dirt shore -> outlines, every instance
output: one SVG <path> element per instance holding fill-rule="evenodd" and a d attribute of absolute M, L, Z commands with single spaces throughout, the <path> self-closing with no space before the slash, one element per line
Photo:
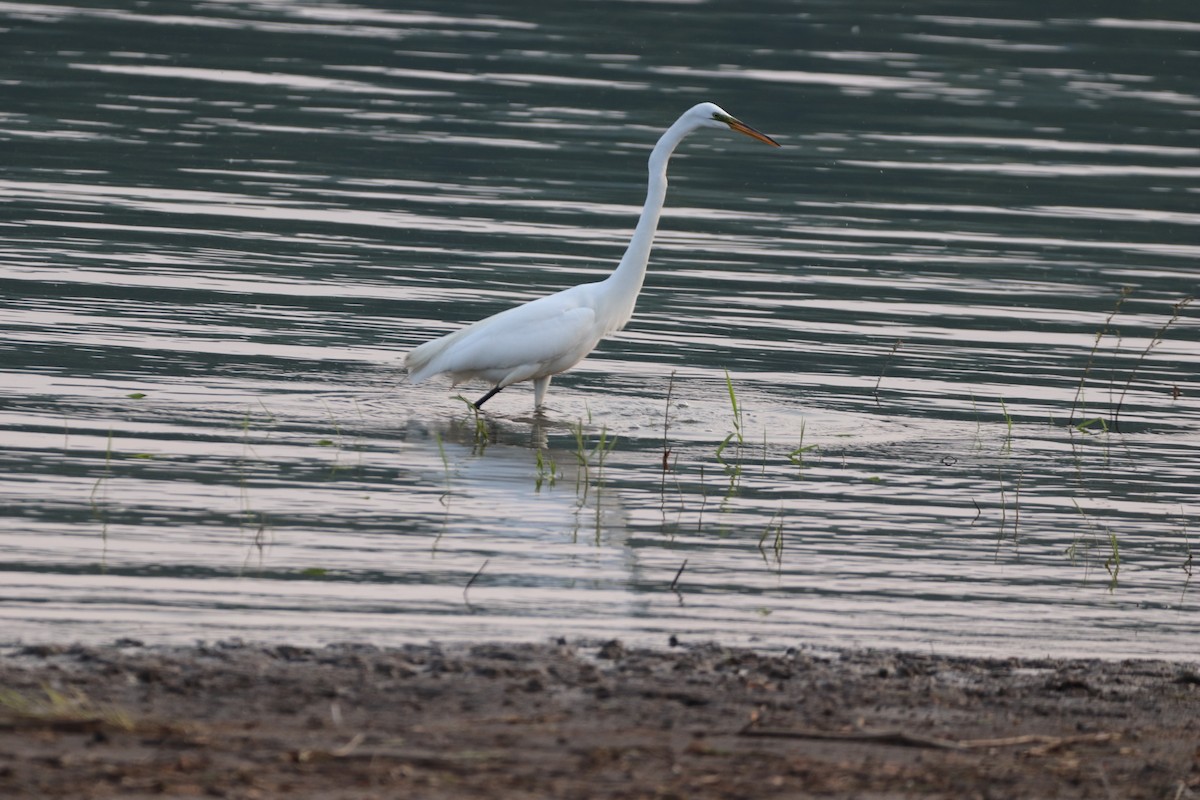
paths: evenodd
<path fill-rule="evenodd" d="M 0 650 L 0 798 L 192 797 L 353 799 L 376 798 L 1067 798 L 1200 798 L 1200 673 L 1196 665 L 1145 661 L 986 660 L 874 651 L 761 653 L 709 645 L 633 651 L 618 643 L 376 647 L 343 645 L 315 649 L 227 643 L 183 648 L 147 647 L 127 640 L 110 646 L 15 646 Z"/>

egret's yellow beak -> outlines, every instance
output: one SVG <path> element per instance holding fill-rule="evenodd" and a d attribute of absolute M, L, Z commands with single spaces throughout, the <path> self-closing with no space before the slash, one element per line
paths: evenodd
<path fill-rule="evenodd" d="M 782 146 L 778 142 L 765 134 L 749 126 L 737 119 L 731 116 L 719 117 L 720 121 L 726 123 L 732 130 L 749 136 L 760 141 L 776 147 Z"/>

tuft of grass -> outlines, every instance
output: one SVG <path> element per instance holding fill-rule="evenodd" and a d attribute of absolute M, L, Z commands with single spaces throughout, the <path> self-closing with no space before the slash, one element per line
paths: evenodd
<path fill-rule="evenodd" d="M 743 435 L 744 421 L 743 410 L 739 405 L 731 377 L 727 369 L 725 371 L 725 379 L 732 411 L 732 422 L 734 429 L 733 434 L 736 438 L 740 450 L 744 445 L 744 439 Z"/>
<path fill-rule="evenodd" d="M 1020 494 L 1025 470 L 1020 470 L 1013 484 L 1011 497 L 1012 521 L 1012 540 L 1014 547 L 1019 547 L 1020 503 Z M 1006 529 L 1008 525 L 1009 497 L 1006 493 L 1003 473 L 998 470 L 997 475 L 1000 497 L 1000 511 L 1001 515 L 999 532 L 997 540 L 997 555 L 999 551 L 1000 543 L 1004 540 Z"/>
<path fill-rule="evenodd" d="M 669 439 L 671 407 L 674 383 L 676 372 L 672 371 L 669 379 L 664 408 L 663 421 L 663 437 L 660 480 L 660 503 L 665 515 L 666 505 L 666 484 L 668 473 L 670 473 L 676 490 L 679 496 L 681 509 L 685 506 L 683 490 L 680 485 L 678 469 L 678 455 L 673 452 Z"/>
<path fill-rule="evenodd" d="M 113 430 L 109 428 L 107 436 L 103 471 L 93 485 L 89 497 L 89 504 L 93 520 L 99 521 L 101 525 L 100 533 L 104 557 L 101 563 L 106 565 L 107 538 L 108 524 L 106 483 L 112 474 L 111 466 L 113 455 Z"/>
<path fill-rule="evenodd" d="M 266 548 L 270 545 L 271 531 L 266 514 L 255 510 L 250 499 L 248 466 L 252 458 L 257 461 L 262 460 L 251 443 L 252 410 L 248 406 L 241 423 L 242 434 L 242 452 L 237 462 L 240 504 L 239 517 L 239 533 L 245 536 L 246 530 L 252 530 L 250 541 L 242 567 L 243 572 L 248 568 L 255 552 L 257 552 L 259 565 L 261 568 Z M 259 404 L 267 418 L 268 425 L 275 425 L 276 418 L 260 399 Z"/>
<path fill-rule="evenodd" d="M 1158 329 L 1137 358 L 1124 383 L 1107 422 L 1102 424 L 1096 419 L 1083 419 L 1076 423 L 1076 410 L 1079 409 L 1079 417 L 1084 417 L 1084 392 L 1087 380 L 1092 370 L 1100 344 L 1104 336 L 1117 332 L 1111 324 L 1132 292 L 1130 287 L 1123 287 L 1116 303 L 1096 335 L 1072 403 L 1069 418 L 1075 429 L 1081 432 L 1094 432 L 1098 426 L 1105 431 L 1119 432 L 1120 417 L 1125 400 L 1143 364 L 1154 348 L 1162 343 L 1169 328 L 1175 324 L 1194 300 L 1192 296 L 1184 297 L 1173 305 L 1170 317 Z M 1173 398 L 1177 398 L 1178 387 L 1172 387 Z M 1110 388 L 1110 404 L 1113 403 L 1111 395 L 1114 390 Z"/>
<path fill-rule="evenodd" d="M 1013 508 L 1014 512 L 1013 527 L 1013 540 L 1015 545 L 1019 540 L 1020 506 L 1020 495 L 1024 472 L 1022 469 L 1018 474 L 1014 485 L 1013 496 Z"/>
<path fill-rule="evenodd" d="M 1194 298 L 1189 296 L 1174 304 L 1171 316 L 1156 332 L 1136 361 L 1121 392 L 1112 417 L 1112 430 L 1118 430 L 1121 410 L 1128 392 L 1139 369 L 1153 348 L 1161 344 L 1165 336 L 1167 329 L 1177 321 L 1185 309 L 1190 305 Z"/>
<path fill-rule="evenodd" d="M 536 466 L 535 491 L 540 491 L 544 483 L 551 487 L 555 486 L 559 474 L 556 463 L 548 451 L 539 448 L 536 452 Z"/>
<path fill-rule="evenodd" d="M 800 441 L 798 446 L 787 454 L 789 461 L 801 470 L 805 467 L 804 458 L 808 453 L 819 451 L 819 445 L 813 444 L 805 445 L 804 440 L 806 429 L 806 421 L 801 418 L 800 431 Z"/>
<path fill-rule="evenodd" d="M 677 571 L 670 585 L 670 590 L 679 594 L 677 587 L 680 579 L 689 560 L 684 559 Z"/>
<path fill-rule="evenodd" d="M 766 559 L 766 550 L 764 546 L 769 536 L 772 540 L 771 548 L 776 565 L 781 565 L 783 550 L 783 523 L 782 518 L 783 512 L 782 505 L 772 517 L 761 535 L 758 544 L 759 551 Z"/>
<path fill-rule="evenodd" d="M 481 454 L 490 442 L 490 437 L 486 422 L 480 410 L 471 400 L 460 394 L 454 398 L 464 403 L 472 417 L 474 425 L 473 430 L 473 453 Z"/>
<path fill-rule="evenodd" d="M 336 476 L 341 468 L 340 459 L 343 448 L 344 437 L 342 428 L 328 403 L 322 398 L 322 405 L 335 434 L 335 439 L 321 439 L 317 442 L 318 446 L 334 448 L 333 462 L 329 473 L 330 477 Z"/>
<path fill-rule="evenodd" d="M 1106 526 L 1102 526 L 1089 517 L 1076 500 L 1072 499 L 1073 504 L 1085 522 L 1086 530 L 1084 534 L 1076 533 L 1071 544 L 1066 548 L 1065 553 L 1073 566 L 1080 559 L 1084 564 L 1086 581 L 1094 556 L 1093 551 L 1103 543 L 1108 545 L 1108 553 L 1103 563 L 1109 575 L 1109 591 L 1111 592 L 1117 587 L 1120 567 L 1120 550 L 1118 537 Z"/>
<path fill-rule="evenodd" d="M 971 402 L 971 407 L 976 419 L 976 426 L 974 443 L 976 451 L 982 451 L 983 447 L 982 434 L 982 422 L 979 413 L 976 399 L 972 390 L 969 394 Z"/>
<path fill-rule="evenodd" d="M 1006 430 L 1005 443 L 1003 449 L 1011 452 L 1012 446 L 1012 441 L 1013 421 L 1002 396 L 999 400 L 1002 413 L 1006 426 Z"/>
<path fill-rule="evenodd" d="M 1007 503 L 1002 473 L 998 471 L 997 478 L 999 486 L 1000 498 L 1000 510 L 1001 516 L 999 534 L 997 541 L 997 553 L 999 550 L 999 544 L 1004 538 L 1007 521 Z"/>
<path fill-rule="evenodd" d="M 728 472 L 733 467 L 724 459 L 723 454 L 733 440 L 735 435 L 734 433 L 729 433 L 717 447 L 714 454 L 717 461 L 723 465 Z"/>
<path fill-rule="evenodd" d="M 70 692 L 63 692 L 44 686 L 41 695 L 30 694 L 0 687 L 0 706 L 19 719 L 60 727 L 96 727 L 131 732 L 137 727 L 131 715 L 119 706 L 93 701 L 78 689 Z"/>
<path fill-rule="evenodd" d="M 1112 310 L 1097 333 L 1082 374 L 1081 375 L 1068 417 L 1069 421 L 1074 420 L 1076 409 L 1079 408 L 1082 417 L 1084 409 L 1083 405 L 1085 384 L 1093 366 L 1100 343 L 1104 336 L 1110 332 L 1113 319 L 1116 317 L 1125 301 L 1132 292 L 1132 287 L 1122 287 L 1118 298 Z"/>
<path fill-rule="evenodd" d="M 725 369 L 725 378 L 732 414 L 732 423 L 733 429 L 715 449 L 715 458 L 722 466 L 730 480 L 726 500 L 736 494 L 740 485 L 744 446 L 744 415 L 742 407 L 739 403 L 729 372 Z M 726 459 L 725 452 L 731 445 L 735 445 L 733 462 Z"/>
<path fill-rule="evenodd" d="M 872 392 L 876 405 L 879 406 L 879 389 L 887 369 L 903 342 L 903 338 L 898 338 L 889 352 L 880 371 L 880 373 L 874 386 Z"/>
<path fill-rule="evenodd" d="M 591 470 L 595 459 L 596 475 L 595 483 L 598 492 L 601 488 L 603 481 L 603 468 L 607 457 L 616 446 L 619 437 L 609 435 L 606 427 L 602 427 L 594 447 L 589 448 L 584 428 L 584 422 L 582 419 L 570 428 L 577 444 L 573 453 L 580 468 L 576 475 L 576 492 L 581 506 L 586 502 L 592 482 Z M 599 522 L 600 504 L 597 502 L 597 526 Z"/>
<path fill-rule="evenodd" d="M 1109 432 L 1109 427 L 1107 422 L 1101 417 L 1083 420 L 1073 426 L 1076 431 L 1087 434 L 1096 435 Z"/>
<path fill-rule="evenodd" d="M 1186 577 L 1181 591 L 1179 603 L 1181 609 L 1193 576 L 1193 555 L 1185 517 L 1181 522 L 1181 527 L 1180 531 L 1183 537 L 1183 554 L 1185 557 L 1180 565 Z"/>
<path fill-rule="evenodd" d="M 1104 563 L 1106 569 L 1110 576 L 1109 591 L 1113 591 L 1117 585 L 1120 567 L 1120 559 L 1119 546 L 1117 538 L 1110 530 L 1107 530 L 1108 542 L 1110 548 L 1110 552 Z"/>
<path fill-rule="evenodd" d="M 665 486 L 667 473 L 672 470 L 672 449 L 669 443 L 669 428 L 671 403 L 676 372 L 673 370 L 670 376 L 665 401 L 663 420 L 663 437 L 660 488 L 660 497 L 665 497 Z"/>

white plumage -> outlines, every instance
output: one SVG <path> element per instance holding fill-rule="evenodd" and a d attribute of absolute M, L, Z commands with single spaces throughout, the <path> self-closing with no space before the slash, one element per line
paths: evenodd
<path fill-rule="evenodd" d="M 474 404 L 479 407 L 498 391 L 514 383 L 533 381 L 535 392 L 535 409 L 540 409 L 552 376 L 565 371 L 585 358 L 603 337 L 622 329 L 631 316 L 643 282 L 651 247 L 665 199 L 667 163 L 676 146 L 688 134 L 701 127 L 728 128 L 778 147 L 777 142 L 736 119 L 712 103 L 702 103 L 686 111 L 661 137 L 650 155 L 647 197 L 640 219 L 626 251 L 615 271 L 603 281 L 579 285 L 495 314 L 448 335 L 422 344 L 407 354 L 405 361 L 411 384 L 438 375 L 448 375 L 454 385 L 474 378 L 490 382 L 494 388 Z"/>

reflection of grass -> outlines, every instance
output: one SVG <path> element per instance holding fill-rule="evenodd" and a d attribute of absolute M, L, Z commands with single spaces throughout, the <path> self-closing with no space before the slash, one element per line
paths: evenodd
<path fill-rule="evenodd" d="M 104 519 L 104 531 L 106 531 L 107 523 L 103 510 L 104 497 L 101 491 L 105 481 L 111 476 L 111 470 L 113 435 L 111 427 L 107 435 L 104 465 L 102 474 L 93 485 L 88 499 L 94 519 Z M 97 495 L 101 495 L 98 502 Z"/>
<path fill-rule="evenodd" d="M 104 465 L 103 472 L 93 485 L 89 498 L 89 503 L 93 519 L 101 523 L 101 538 L 103 551 L 101 563 L 102 568 L 106 568 L 108 521 L 107 507 L 106 484 L 112 473 L 111 466 L 113 451 L 113 430 L 109 428 L 107 436 Z"/>
<path fill-rule="evenodd" d="M 1086 523 L 1086 534 L 1076 533 L 1072 542 L 1067 548 L 1065 553 L 1073 565 L 1078 559 L 1083 561 L 1085 569 L 1085 580 L 1092 561 L 1096 557 L 1093 552 L 1100 547 L 1102 542 L 1107 545 L 1107 554 L 1103 563 L 1110 577 L 1109 590 L 1112 591 L 1117 586 L 1120 567 L 1120 550 L 1117 536 L 1106 526 L 1100 526 L 1090 518 L 1076 500 L 1072 499 L 1073 504 Z"/>
<path fill-rule="evenodd" d="M 1120 557 L 1118 541 L 1115 535 L 1110 530 L 1106 529 L 1108 537 L 1108 543 L 1110 547 L 1110 554 L 1105 560 L 1104 564 L 1110 576 L 1110 591 L 1116 586 L 1120 567 Z"/>
<path fill-rule="evenodd" d="M 1182 506 L 1180 510 L 1181 514 L 1180 531 L 1183 538 L 1183 554 L 1185 557 L 1180 565 L 1186 577 L 1181 591 L 1179 603 L 1181 609 L 1189 587 L 1193 573 L 1193 557 L 1187 525 L 1186 514 Z"/>
<path fill-rule="evenodd" d="M 435 431 L 433 435 L 437 446 L 439 455 L 442 463 L 446 485 L 446 490 L 440 499 L 444 506 L 449 506 L 449 497 L 451 493 L 451 479 L 452 477 L 450 464 L 448 456 L 446 452 L 443 439 L 440 433 Z"/>
<path fill-rule="evenodd" d="M 781 506 L 772 517 L 761 535 L 758 544 L 758 549 L 766 559 L 766 551 L 764 545 L 769 536 L 773 539 L 771 548 L 776 564 L 781 566 L 783 549 L 783 537 L 782 518 L 783 510 Z"/>
<path fill-rule="evenodd" d="M 571 429 L 576 443 L 574 454 L 579 468 L 576 474 L 575 488 L 579 510 L 587 504 L 590 489 L 595 486 L 594 506 L 595 510 L 594 527 L 595 536 L 598 543 L 601 534 L 603 505 L 601 501 L 604 483 L 604 467 L 607 459 L 615 447 L 618 440 L 617 436 L 608 434 L 607 427 L 602 427 L 597 437 L 595 445 L 589 448 L 588 439 L 584 432 L 584 422 L 581 418 Z M 592 471 L 594 465 L 595 471 L 595 478 L 593 483 Z"/>
<path fill-rule="evenodd" d="M 1020 470 L 1013 486 L 1012 505 L 1013 516 L 1012 529 L 1012 538 L 1014 547 L 1019 545 L 1020 505 L 1020 493 L 1024 470 Z M 1004 538 L 1008 522 L 1008 515 L 1009 505 L 1005 489 L 1003 472 L 997 471 L 997 479 L 999 484 L 1000 502 L 1000 529 L 997 544 L 997 552 L 1001 542 Z"/>
<path fill-rule="evenodd" d="M 323 398 L 321 403 L 335 434 L 335 439 L 322 438 L 316 442 L 317 446 L 334 448 L 333 462 L 330 468 L 329 476 L 334 477 L 340 469 L 340 458 L 343 446 L 343 436 L 341 427 L 332 410 Z"/>
<path fill-rule="evenodd" d="M 252 410 L 248 407 L 242 421 L 242 452 L 237 462 L 239 491 L 240 498 L 239 531 L 243 533 L 249 528 L 253 530 L 252 540 L 242 567 L 243 571 L 249 563 L 253 552 L 257 551 L 260 568 L 270 536 L 270 531 L 266 514 L 253 509 L 249 494 L 248 475 L 247 467 L 250 459 L 262 461 L 250 441 Z M 267 417 L 268 425 L 275 425 L 275 417 L 260 400 L 260 405 Z"/>
<path fill-rule="evenodd" d="M 465 404 L 472 415 L 474 424 L 473 431 L 473 454 L 482 454 L 490 440 L 489 433 L 486 422 L 479 408 L 471 401 L 461 394 L 454 397 Z"/>

